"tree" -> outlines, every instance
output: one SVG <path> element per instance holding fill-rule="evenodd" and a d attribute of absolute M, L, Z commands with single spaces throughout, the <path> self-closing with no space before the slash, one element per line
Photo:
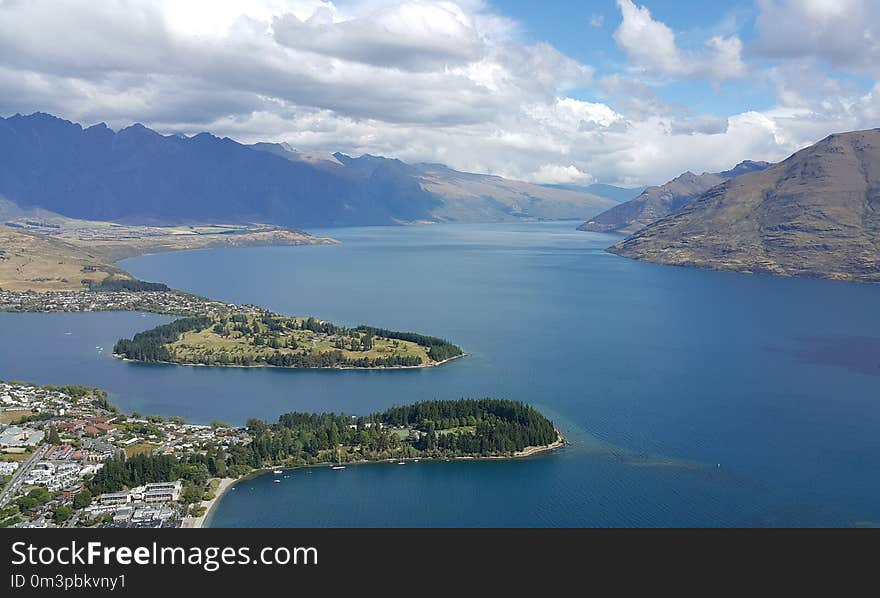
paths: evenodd
<path fill-rule="evenodd" d="M 55 508 L 52 519 L 56 525 L 60 525 L 69 519 L 73 514 L 73 508 L 66 506 L 60 506 Z"/>
<path fill-rule="evenodd" d="M 76 509 L 82 509 L 91 505 L 92 501 L 92 496 L 91 492 L 87 489 L 83 489 L 82 491 L 76 494 L 73 498 L 73 507 Z"/>
<path fill-rule="evenodd" d="M 188 504 L 197 503 L 201 502 L 204 493 L 201 486 L 193 484 L 187 484 L 183 490 L 181 496 L 182 501 Z"/>
<path fill-rule="evenodd" d="M 61 441 L 60 437 L 55 427 L 51 425 L 48 437 L 48 442 L 53 445 L 60 445 Z"/>

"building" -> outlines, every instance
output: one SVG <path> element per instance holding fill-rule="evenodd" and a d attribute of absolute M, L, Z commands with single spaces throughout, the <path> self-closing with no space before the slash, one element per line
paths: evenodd
<path fill-rule="evenodd" d="M 144 502 L 152 503 L 157 502 L 170 502 L 178 500 L 181 490 L 181 483 L 179 480 L 174 482 L 147 483 L 143 495 Z"/>
<path fill-rule="evenodd" d="M 83 488 L 82 484 L 74 484 L 76 485 L 69 486 L 63 489 L 62 492 L 63 497 L 67 499 L 71 499 L 77 494 L 82 491 Z"/>
<path fill-rule="evenodd" d="M 127 504 L 130 499 L 129 492 L 117 492 L 115 493 L 105 493 L 100 496 L 100 501 L 102 505 L 116 505 Z"/>
<path fill-rule="evenodd" d="M 117 524 L 126 523 L 131 519 L 134 512 L 134 508 L 130 507 L 121 507 L 115 511 L 113 518 L 113 522 Z"/>
<path fill-rule="evenodd" d="M 38 445 L 42 442 L 44 435 L 42 431 L 32 429 L 13 425 L 9 425 L 0 431 L 0 447 L 14 447 L 25 446 L 30 447 Z"/>

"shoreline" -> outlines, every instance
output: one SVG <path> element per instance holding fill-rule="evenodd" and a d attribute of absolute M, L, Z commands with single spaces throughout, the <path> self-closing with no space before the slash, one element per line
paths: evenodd
<path fill-rule="evenodd" d="M 198 517 L 187 517 L 183 519 L 181 528 L 193 529 L 202 528 L 213 509 L 226 492 L 239 481 L 245 478 L 230 478 L 220 478 L 218 486 L 214 495 L 214 498 L 208 501 L 202 501 L 201 503 L 206 509 L 204 514 Z"/>
<path fill-rule="evenodd" d="M 557 431 L 557 439 L 548 445 L 528 447 L 511 455 L 485 456 L 464 456 L 444 458 L 436 457 L 408 457 L 353 461 L 341 464 L 345 466 L 363 466 L 383 464 L 422 462 L 479 461 L 512 460 L 526 458 L 561 448 L 567 444 L 563 435 Z M 283 471 L 293 471 L 314 468 L 325 468 L 336 466 L 336 462 L 322 462 L 313 464 L 290 466 L 274 466 L 255 469 L 240 478 L 221 478 L 214 500 L 205 501 L 201 504 L 207 507 L 204 515 L 197 518 L 188 517 L 184 519 L 181 528 L 203 528 L 210 514 L 219 501 L 238 483 L 259 477 L 273 472 L 279 468 Z"/>
<path fill-rule="evenodd" d="M 120 356 L 119 354 L 114 353 L 110 354 L 115 358 L 124 362 L 144 364 L 156 364 L 192 367 L 229 368 L 252 369 L 272 368 L 288 370 L 393 370 L 422 369 L 438 367 L 454 360 L 468 356 L 464 351 L 461 355 L 454 356 L 441 361 L 413 366 L 379 366 L 363 367 L 349 366 L 327 367 L 306 367 L 280 366 L 268 364 L 255 365 L 221 364 L 214 364 L 186 363 L 163 361 L 143 361 Z"/>

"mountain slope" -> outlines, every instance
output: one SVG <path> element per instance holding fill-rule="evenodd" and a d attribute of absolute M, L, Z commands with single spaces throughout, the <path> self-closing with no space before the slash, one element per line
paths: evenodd
<path fill-rule="evenodd" d="M 284 156 L 287 160 L 308 162 L 329 172 L 385 187 L 386 196 L 393 196 L 395 187 L 407 186 L 410 193 L 425 192 L 441 201 L 422 219 L 432 221 L 461 222 L 496 221 L 526 219 L 574 219 L 585 213 L 596 214 L 615 204 L 611 200 L 586 192 L 542 186 L 495 176 L 460 172 L 441 164 L 424 163 L 408 164 L 399 160 L 369 155 L 354 158 L 341 153 L 327 154 L 298 152 L 285 144 L 256 144 L 252 147 Z"/>
<path fill-rule="evenodd" d="M 105 261 L 93 251 L 45 236 L 20 232 L 9 227 L 0 225 L 0 289 L 16 291 L 36 291 L 77 290 L 83 287 L 82 280 L 98 282 L 109 276 L 120 278 L 131 278 L 127 273 Z"/>
<path fill-rule="evenodd" d="M 650 225 L 609 249 L 618 255 L 660 263 L 793 276 L 813 276 L 845 280 L 880 281 L 880 128 L 830 136 L 763 171 L 742 175 L 714 188 L 677 212 Z"/>
<path fill-rule="evenodd" d="M 139 124 L 115 131 L 102 124 L 87 128 L 46 114 L 0 118 L 0 196 L 26 211 L 40 208 L 73 218 L 143 224 L 172 224 L 193 222 L 264 223 L 290 227 L 393 224 L 418 221 L 535 219 L 589 217 L 611 206 L 608 201 L 585 193 L 566 192 L 490 177 L 429 168 L 375 156 L 349 157 L 342 154 L 300 153 L 283 144 L 257 144 L 249 146 L 205 133 L 192 136 L 162 135 Z"/>
<path fill-rule="evenodd" d="M 689 171 L 662 185 L 647 188 L 643 193 L 634 199 L 614 207 L 580 226 L 579 230 L 598 232 L 614 232 L 630 234 L 686 205 L 713 187 L 737 176 L 767 168 L 771 164 L 764 162 L 744 161 L 732 169 L 718 173 L 704 173 L 699 176 Z"/>
<path fill-rule="evenodd" d="M 613 205 L 614 201 L 590 194 L 563 189 L 549 188 L 525 182 L 506 179 L 500 177 L 459 172 L 439 164 L 415 164 L 422 188 L 443 200 L 443 205 L 433 210 L 432 215 L 435 219 L 443 221 L 470 221 L 536 219 L 552 220 L 578 218 L 578 214 L 588 212 L 595 214 Z"/>
<path fill-rule="evenodd" d="M 550 188 L 555 188 L 588 193 L 621 203 L 631 200 L 637 197 L 648 188 L 645 186 L 628 188 L 600 183 L 595 183 L 587 185 L 565 184 L 546 184 L 542 186 Z"/>

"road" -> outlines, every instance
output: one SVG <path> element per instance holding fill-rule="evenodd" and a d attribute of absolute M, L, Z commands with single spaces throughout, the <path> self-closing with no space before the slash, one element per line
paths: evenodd
<path fill-rule="evenodd" d="M 37 462 L 41 460 L 51 446 L 50 444 L 44 443 L 35 450 L 31 457 L 20 465 L 13 475 L 9 482 L 0 493 L 0 507 L 4 506 L 12 498 L 25 477 Z"/>

